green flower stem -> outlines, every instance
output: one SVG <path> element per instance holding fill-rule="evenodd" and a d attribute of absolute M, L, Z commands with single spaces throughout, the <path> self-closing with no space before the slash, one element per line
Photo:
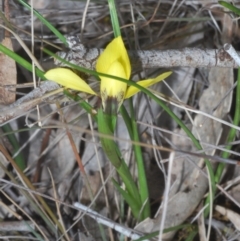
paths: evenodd
<path fill-rule="evenodd" d="M 139 212 L 141 208 L 141 199 L 136 185 L 130 172 L 128 167 L 122 157 L 121 158 L 121 153 L 115 141 L 111 139 L 103 137 L 100 137 L 103 149 L 108 158 L 116 169 L 126 187 L 126 191 L 125 191 L 114 181 L 115 186 L 116 186 L 122 195 L 129 205 L 132 211 L 134 216 L 139 219 Z M 103 112 L 104 111 L 100 108 L 98 111 L 98 123 L 99 133 L 107 135 L 113 136 L 114 134 L 111 129 L 107 123 L 112 122 L 111 120 L 108 120 L 112 117 Z M 142 216 L 141 215 L 140 220 L 142 220 Z"/>
<path fill-rule="evenodd" d="M 146 218 L 150 216 L 150 206 L 148 189 L 147 180 L 145 170 L 144 162 L 142 154 L 142 150 L 140 146 L 138 145 L 134 145 L 134 151 L 137 164 L 138 172 L 139 191 L 141 198 L 142 205 L 144 205 L 143 210 L 143 216 Z M 131 121 L 133 133 L 133 137 L 132 140 L 136 142 L 140 142 L 137 126 L 135 119 L 134 109 L 132 99 L 132 97 L 129 101 L 130 105 Z"/>

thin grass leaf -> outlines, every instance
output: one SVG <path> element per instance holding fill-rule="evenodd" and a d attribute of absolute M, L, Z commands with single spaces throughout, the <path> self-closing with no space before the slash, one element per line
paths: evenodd
<path fill-rule="evenodd" d="M 18 152 L 18 151 L 20 148 L 18 141 L 14 133 L 12 133 L 12 131 L 13 131 L 10 125 L 11 124 L 7 124 L 2 126 L 2 129 L 4 133 L 8 133 L 7 137 L 13 147 L 13 156 L 14 154 L 14 153 Z M 22 152 L 20 152 L 14 159 L 14 160 L 18 166 L 21 170 L 22 171 L 24 171 L 26 167 L 26 162 L 23 156 Z"/>
<path fill-rule="evenodd" d="M 238 76 L 236 92 L 236 101 L 234 114 L 233 123 L 234 125 L 238 126 L 240 122 L 240 67 L 238 70 Z M 218 167 L 216 171 L 215 178 L 215 182 L 218 183 L 219 183 L 220 180 L 223 172 L 223 170 L 226 164 L 224 163 L 219 163 Z M 237 131 L 235 128 L 231 128 L 228 135 L 227 142 L 228 143 L 229 143 L 233 142 L 236 136 Z M 230 153 L 226 150 L 230 150 L 232 149 L 232 145 L 228 145 L 225 147 L 225 151 L 222 153 L 222 157 L 227 159 L 230 155 Z"/>
<path fill-rule="evenodd" d="M 40 207 L 39 209 L 38 203 L 34 200 L 33 199 L 29 193 L 24 190 L 20 188 L 19 190 L 22 195 L 28 200 L 31 205 L 32 209 L 41 217 L 51 230 L 54 234 L 56 231 L 56 229 L 52 223 L 49 219 L 41 209 Z M 13 173 L 10 173 L 4 165 L 0 162 L 0 168 L 2 168 L 7 175 L 11 181 L 13 183 L 17 185 L 18 185 L 18 182 L 12 174 Z M 18 174 L 24 179 L 26 179 L 25 175 L 21 173 Z M 1 151 L 4 153 L 6 151 L 0 146 Z M 6 157 L 8 158 L 9 155 L 7 153 Z M 18 170 L 20 169 L 16 168 L 14 169 L 18 169 Z M 10 160 L 10 159 L 11 158 L 7 159 Z M 13 167 L 15 164 L 14 162 L 14 164 Z"/>
<path fill-rule="evenodd" d="M 124 122 L 126 125 L 129 135 L 132 141 L 133 137 L 133 132 L 132 128 L 131 119 L 124 105 L 122 105 L 120 109 L 121 116 L 123 117 L 124 121 Z"/>
<path fill-rule="evenodd" d="M 196 231 L 191 232 L 189 236 L 188 234 L 188 237 L 184 240 L 186 241 L 190 241 L 194 240 L 194 238 L 198 233 L 198 231 L 194 230 Z"/>
<path fill-rule="evenodd" d="M 234 116 L 233 120 L 233 124 L 236 126 L 238 126 L 240 122 L 240 69 L 238 69 L 238 76 L 236 92 L 236 100 Z M 223 171 L 226 165 L 225 163 L 219 163 L 217 169 L 215 173 L 214 182 L 215 183 L 219 183 L 221 179 Z M 227 143 L 229 143 L 233 142 L 236 136 L 237 131 L 235 128 L 231 128 L 228 135 L 227 139 Z M 225 159 L 229 158 L 230 154 L 230 153 L 227 151 L 232 149 L 232 145 L 226 145 L 225 150 L 222 154 L 222 158 L 226 158 Z M 206 201 L 206 204 L 208 204 L 210 198 L 208 194 Z M 208 214 L 210 209 L 206 209 L 205 216 L 205 218 Z M 213 191 L 213 195 L 215 195 L 216 191 L 216 185 Z"/>
<path fill-rule="evenodd" d="M 34 9 L 33 8 L 33 12 L 36 17 L 44 24 L 46 25 L 48 29 L 52 31 L 56 36 L 58 38 L 67 46 L 68 46 L 66 39 L 55 27 L 42 16 L 39 12 Z M 32 7 L 29 4 L 22 0 L 18 0 L 20 3 L 28 9 L 31 10 Z"/>
<path fill-rule="evenodd" d="M 231 11 L 236 14 L 240 16 L 240 9 L 225 1 L 219 1 L 218 3 Z"/>
<path fill-rule="evenodd" d="M 8 153 L 3 146 L 0 145 L 0 150 L 7 159 L 11 164 L 15 170 L 21 177 L 26 186 L 30 189 L 35 191 L 35 189 L 33 185 L 30 181 L 21 170 L 18 166 L 12 159 L 10 155 Z M 61 232 L 62 234 L 64 231 L 62 226 L 59 222 L 57 218 L 45 201 L 41 196 L 35 195 L 36 198 L 42 206 L 43 208 Z M 29 195 L 29 201 L 36 211 L 43 219 L 52 230 L 54 233 L 56 230 L 56 228 L 45 214 L 38 206 L 36 203 L 36 201 L 33 201 L 31 197 Z M 17 185 L 18 184 L 17 182 L 10 172 L 8 172 L 9 178 L 10 176 L 11 181 Z M 28 196 L 29 194 L 23 190 L 20 191 L 24 193 L 24 196 Z M 0 163 L 1 166 L 7 174 L 7 169 Z"/>
<path fill-rule="evenodd" d="M 115 0 L 108 0 L 108 2 L 110 13 L 112 25 L 113 30 L 114 34 L 114 36 L 115 38 L 121 36 L 121 33 L 119 24 L 118 17 L 115 4 Z"/>
<path fill-rule="evenodd" d="M 11 24 L 2 12 L 0 12 L 0 17 L 4 22 L 5 26 L 12 30 L 13 30 L 12 24 Z"/>
<path fill-rule="evenodd" d="M 28 223 L 29 222 L 22 221 L 25 222 L 26 226 L 30 227 L 29 228 L 30 231 L 31 229 L 32 234 L 40 241 L 44 241 L 44 238 L 40 236 L 41 235 L 37 233 Z"/>
<path fill-rule="evenodd" d="M 14 52 L 7 48 L 1 44 L 0 45 L 0 51 L 2 52 L 13 59 L 19 64 L 31 72 L 32 72 L 32 64 L 27 61 L 23 58 Z M 44 72 L 39 69 L 36 67 L 35 66 L 35 71 L 37 76 L 44 80 L 47 79 L 44 76 Z"/>
<path fill-rule="evenodd" d="M 118 183 L 117 184 L 116 180 L 112 179 L 113 183 L 115 187 L 119 192 L 122 196 L 126 202 L 130 207 L 134 217 L 137 219 L 138 219 L 142 220 L 140 216 L 139 218 L 139 210 L 141 209 L 141 205 L 136 205 L 139 204 L 135 202 L 134 198 L 129 195 L 126 191 L 122 189 Z"/>
<path fill-rule="evenodd" d="M 63 93 L 68 97 L 75 101 L 75 102 L 79 102 L 79 104 L 82 108 L 86 110 L 87 113 L 91 114 L 91 115 L 96 122 L 97 122 L 97 116 L 95 112 L 96 112 L 94 108 L 87 102 L 79 96 L 80 95 L 70 93 L 66 88 Z"/>
<path fill-rule="evenodd" d="M 118 170 L 122 164 L 121 154 L 118 148 L 116 143 L 112 140 L 107 138 L 104 138 L 100 137 L 100 138 L 104 151 L 110 160 L 114 167 Z M 98 114 L 98 128 L 100 133 L 103 134 L 109 135 L 113 135 L 113 131 L 110 128 L 109 121 L 110 117 L 105 114 L 102 110 L 103 109 L 99 109 Z"/>
<path fill-rule="evenodd" d="M 184 229 L 189 228 L 194 228 L 196 229 L 194 225 L 190 224 L 182 224 L 180 225 L 179 225 L 165 229 L 164 229 L 163 233 L 167 233 L 169 232 L 176 231 L 186 228 Z M 143 236 L 143 237 L 140 238 L 135 240 L 136 241 L 142 241 L 153 238 L 157 236 L 158 236 L 159 232 L 160 231 L 156 231 L 154 232 L 153 232 Z"/>

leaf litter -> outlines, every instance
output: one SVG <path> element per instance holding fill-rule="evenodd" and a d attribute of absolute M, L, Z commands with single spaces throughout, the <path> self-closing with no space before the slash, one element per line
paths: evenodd
<path fill-rule="evenodd" d="M 155 144 L 192 151 L 196 150 L 182 131 L 157 105 L 140 93 L 134 100 L 140 134 L 143 142 L 149 143 L 149 148 L 144 148 L 144 154 L 150 187 L 152 202 L 157 204 L 158 212 L 153 214 L 154 219 L 149 219 L 138 225 L 138 229 L 147 233 L 159 230 L 162 215 L 161 202 L 166 180 L 171 177 L 172 185 L 170 191 L 166 218 L 164 223 L 166 228 L 181 224 L 193 216 L 208 189 L 209 185 L 206 169 L 202 160 L 191 156 L 175 155 L 172 172 L 167 174 L 167 154 L 151 149 L 151 144 Z M 222 21 L 226 18 L 225 14 L 216 14 L 211 11 L 214 2 L 198 1 L 193 2 L 185 1 L 181 4 L 177 1 L 172 5 L 166 0 L 158 8 L 157 1 L 148 0 L 133 4 L 133 12 L 136 18 L 134 33 L 131 28 L 125 28 L 124 33 L 128 38 L 128 48 L 133 49 L 137 46 L 143 49 L 160 49 L 192 47 L 214 48 L 216 43 L 207 37 L 215 31 L 216 36 L 214 40 L 226 42 L 227 36 L 236 27 L 225 29 L 221 37 L 218 33 L 213 21 L 215 17 Z M 43 138 L 46 133 L 45 129 L 31 130 L 23 135 L 18 135 L 22 147 L 28 161 L 27 175 L 31 179 L 36 171 L 35 168 L 40 156 L 44 157 L 42 164 L 42 170 L 39 181 L 36 185 L 38 192 L 54 197 L 49 171 L 52 173 L 59 199 L 66 204 L 71 204 L 78 200 L 88 206 L 92 201 L 76 164 L 73 152 L 60 117 L 52 118 L 51 114 L 58 112 L 52 99 L 50 107 L 45 101 L 41 109 L 41 114 L 45 128 L 52 128 L 48 146 L 41 154 L 41 147 Z M 94 209 L 118 222 L 123 222 L 126 227 L 134 228 L 134 224 L 130 214 L 123 217 L 120 213 L 121 199 L 111 183 L 111 177 L 117 178 L 101 150 L 98 138 L 87 134 L 84 130 L 95 130 L 96 126 L 92 125 L 87 114 L 80 107 L 68 100 L 61 100 L 64 117 L 69 126 L 79 126 L 81 131 L 71 133 L 86 170 L 87 176 L 95 199 L 94 204 Z M 232 92 L 227 92 L 233 87 L 233 69 L 210 68 L 212 69 L 175 68 L 173 77 L 165 83 L 155 86 L 154 90 L 164 93 L 169 97 L 180 101 L 221 119 L 227 117 L 232 100 Z M 38 10 L 52 23 L 57 25 L 62 32 L 72 35 L 81 32 L 80 25 L 85 4 L 81 2 L 71 1 L 42 1 L 44 8 L 40 6 Z M 83 42 L 88 48 L 95 47 L 104 47 L 111 39 L 110 35 L 103 36 L 111 30 L 110 22 L 103 18 L 109 16 L 106 4 L 90 1 L 84 29 L 82 33 Z M 171 107 L 174 112 L 187 123 L 200 142 L 218 146 L 223 127 L 220 123 L 197 114 L 186 113 L 183 108 Z M 62 203 L 65 226 L 71 229 L 71 235 L 76 238 L 80 229 L 79 237 L 88 240 L 100 240 L 99 233 L 94 230 L 100 228 L 96 224 L 90 227 L 89 221 L 77 222 L 77 226 L 72 227 L 75 211 Z M 17 14 L 12 14 L 21 8 L 17 5 L 11 5 L 12 22 L 16 25 L 29 30 L 30 26 L 26 20 L 30 14 L 24 10 Z M 133 173 L 137 175 L 132 152 L 132 145 L 118 140 L 121 150 Z M 128 1 L 122 1 L 118 4 L 120 17 L 123 25 L 133 21 Z M 127 138 L 127 130 L 119 117 L 117 137 Z M 41 33 L 41 24 L 36 20 L 35 29 L 45 37 L 52 37 L 46 29 Z M 138 74 L 150 76 L 154 70 L 144 69 L 136 69 Z M 18 125 L 19 130 L 25 128 L 24 119 L 19 118 L 12 121 Z M 213 154 L 216 150 L 203 143 L 203 147 L 206 154 Z M 191 22 L 186 19 L 209 17 L 208 21 Z M 37 121 L 35 113 L 31 112 L 28 121 L 33 124 Z M 154 127 L 160 127 L 171 131 L 169 135 L 159 131 Z M 162 238 L 173 237 L 176 232 L 169 232 Z M 186 22 L 177 22 L 174 18 L 181 19 L 183 15 Z M 31 207 L 29 211 L 33 217 L 37 214 Z M 158 20 L 165 19 L 170 14 L 168 22 L 159 22 Z M 28 36 L 21 32 L 21 38 L 28 40 Z M 4 188 L 4 192 L 11 193 L 12 188 Z M 88 99 L 96 106 L 97 100 Z M 46 235 L 53 235 L 49 230 L 45 230 Z M 29 201 L 25 201 L 25 207 L 30 207 Z M 180 133 L 182 138 L 176 137 L 174 133 Z M 15 196 L 11 194 L 12 200 L 18 201 Z M 56 14 L 50 14 L 54 9 Z M 151 22 L 146 22 L 154 16 Z M 113 240 L 119 240 L 116 235 Z M 111 233 L 105 232 L 112 238 Z M 132 77 L 138 79 L 136 74 Z M 151 127 L 145 125 L 150 123 Z"/>

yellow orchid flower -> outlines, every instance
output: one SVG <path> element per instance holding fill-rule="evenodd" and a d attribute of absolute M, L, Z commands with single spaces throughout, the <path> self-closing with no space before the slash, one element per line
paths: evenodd
<path fill-rule="evenodd" d="M 96 64 L 96 68 L 97 72 L 119 77 L 124 79 L 129 80 L 131 73 L 131 67 L 129 58 L 121 36 L 119 36 L 111 41 L 107 46 L 98 59 Z M 101 81 L 100 86 L 100 95 L 102 99 L 102 103 L 104 111 L 113 113 L 118 111 L 124 99 L 126 99 L 134 95 L 140 91 L 139 89 L 133 86 L 129 86 L 125 83 L 108 77 L 100 76 Z M 57 68 L 49 70 L 45 73 L 45 77 L 49 80 L 56 82 L 64 87 L 84 92 L 95 95 L 97 95 L 85 81 L 80 78 L 77 74 L 68 69 L 62 68 Z M 153 79 L 141 80 L 136 83 L 146 88 L 168 77 L 173 72 L 169 71 L 160 75 Z"/>

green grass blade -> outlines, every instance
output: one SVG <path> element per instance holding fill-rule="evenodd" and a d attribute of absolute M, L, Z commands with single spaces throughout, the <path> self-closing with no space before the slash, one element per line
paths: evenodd
<path fill-rule="evenodd" d="M 56 36 L 57 37 L 67 46 L 68 46 L 66 39 L 55 27 L 42 16 L 39 12 L 34 9 L 33 8 L 33 12 L 36 17 L 44 24 L 45 24 L 47 28 L 53 32 Z M 31 10 L 32 7 L 27 3 L 23 0 L 18 0 L 20 3 L 28 9 Z"/>
<path fill-rule="evenodd" d="M 114 35 L 115 38 L 121 36 L 121 33 L 119 24 L 118 17 L 115 4 L 115 0 L 108 0 L 108 2 L 110 13 L 111 19 Z"/>
<path fill-rule="evenodd" d="M 184 229 L 194 229 L 192 228 L 196 229 L 194 225 L 190 224 L 183 224 L 179 225 L 172 227 L 164 229 L 163 233 L 167 233 L 172 231 L 176 231 Z M 147 234 L 140 238 L 134 241 L 142 241 L 153 238 L 157 236 L 158 236 L 159 232 L 160 231 L 157 231 Z"/>
<path fill-rule="evenodd" d="M 76 102 L 79 102 L 79 104 L 82 108 L 86 110 L 87 113 L 91 114 L 92 118 L 97 122 L 97 116 L 95 112 L 95 109 L 87 102 L 79 96 L 80 95 L 70 93 L 66 88 L 63 92 L 66 96 L 70 98 Z"/>
<path fill-rule="evenodd" d="M 219 1 L 218 3 L 231 11 L 236 14 L 240 16 L 240 9 L 225 1 Z"/>
<path fill-rule="evenodd" d="M 240 69 L 238 69 L 238 76 L 236 92 L 236 99 L 234 116 L 233 120 L 233 124 L 236 126 L 238 126 L 240 122 Z M 225 163 L 219 163 L 216 171 L 214 179 L 215 183 L 219 183 L 222 176 L 223 171 L 226 165 Z M 227 143 L 230 143 L 234 141 L 237 131 L 235 128 L 231 128 L 228 135 L 227 139 Z M 230 150 L 231 150 L 232 146 L 231 145 L 227 145 L 225 148 L 226 150 L 222 153 L 222 157 L 227 159 L 230 155 L 231 154 L 227 151 Z M 208 203 L 210 198 L 208 194 L 206 201 L 206 203 Z M 206 209 L 205 215 L 208 215 L 208 209 Z M 217 193 L 216 192 L 216 188 L 213 190 L 213 194 Z"/>
<path fill-rule="evenodd" d="M 20 149 L 18 141 L 15 135 L 15 133 L 12 133 L 13 131 L 10 125 L 11 124 L 6 124 L 2 126 L 2 129 L 4 133 L 8 133 L 7 137 L 11 144 L 13 148 L 13 155 Z M 24 171 L 26 167 L 26 163 L 22 153 L 21 151 L 14 159 L 14 160 L 18 166 L 21 170 L 22 171 Z"/>
<path fill-rule="evenodd" d="M 117 182 L 113 179 L 112 180 L 115 187 L 119 192 L 122 196 L 126 202 L 130 207 L 134 217 L 139 220 L 139 219 L 142 220 L 140 216 L 139 218 L 139 210 L 141 209 L 141 205 L 138 203 L 136 203 L 135 199 L 124 190 L 123 190 Z"/>
<path fill-rule="evenodd" d="M 4 46 L 5 45 L 0 44 L 0 51 L 7 55 L 8 56 L 13 59 L 19 64 L 28 70 L 32 72 L 32 64 L 27 61 L 23 58 L 9 49 Z M 44 72 L 39 69 L 36 66 L 35 69 L 37 76 L 44 80 L 47 79 L 44 76 Z"/>
<path fill-rule="evenodd" d="M 122 164 L 121 154 L 119 150 L 115 141 L 111 139 L 102 137 L 100 137 L 100 138 L 104 151 L 110 160 L 113 165 L 116 169 L 119 169 Z M 109 116 L 106 115 L 102 110 L 103 109 L 99 109 L 98 112 L 98 128 L 100 133 L 108 135 L 113 136 L 113 133 L 109 126 Z"/>
<path fill-rule="evenodd" d="M 238 76 L 236 92 L 236 99 L 234 116 L 233 121 L 233 125 L 238 126 L 240 122 L 240 67 L 238 70 Z M 215 176 L 215 180 L 217 184 L 220 181 L 225 165 L 224 163 L 219 163 Z M 227 142 L 228 143 L 229 143 L 233 142 L 236 136 L 237 131 L 235 128 L 231 128 L 228 135 Z M 226 151 L 223 152 L 222 155 L 223 158 L 228 158 L 230 155 L 230 153 L 226 150 L 231 150 L 232 146 L 233 145 L 228 145 L 225 147 Z"/>
<path fill-rule="evenodd" d="M 184 240 L 186 241 L 190 241 L 194 240 L 194 238 L 198 233 L 198 229 L 196 232 L 196 230 L 192 232 L 191 232 L 189 236 Z"/>
<path fill-rule="evenodd" d="M 39 208 L 39 206 L 36 202 L 31 196 L 28 192 L 21 188 L 19 188 L 19 192 L 28 200 L 33 210 L 41 217 L 51 230 L 54 234 L 56 232 L 56 228 L 49 219 L 43 211 L 43 210 Z M 12 183 L 16 185 L 19 185 L 18 181 L 15 178 L 12 173 L 8 171 L 6 167 L 0 162 L 0 166 L 8 176 Z M 28 180 L 18 166 L 14 166 L 17 165 L 14 163 L 13 165 L 14 169 L 18 172 L 21 177 L 25 177 L 22 179 Z M 60 224 L 57 220 L 57 218 L 55 218 L 55 225 L 60 225 Z M 59 229 L 63 232 L 62 226 L 58 226 Z M 40 196 L 35 196 L 40 198 L 42 197 Z M 35 189 L 33 188 L 29 188 L 33 190 Z M 46 207 L 45 205 L 44 207 Z"/>
<path fill-rule="evenodd" d="M 29 225 L 28 222 L 24 221 L 22 222 L 24 222 L 27 227 L 28 225 L 28 227 L 31 232 L 37 239 L 37 240 L 42 241 L 44 241 L 44 238 L 39 235 L 41 234 L 37 234 L 39 233 Z"/>

